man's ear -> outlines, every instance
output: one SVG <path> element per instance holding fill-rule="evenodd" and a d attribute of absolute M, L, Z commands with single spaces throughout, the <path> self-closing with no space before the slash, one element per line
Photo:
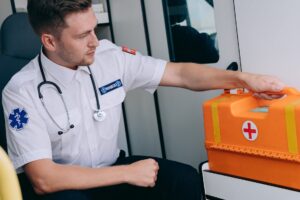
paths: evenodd
<path fill-rule="evenodd" d="M 54 51 L 56 50 L 56 46 L 55 37 L 53 35 L 44 33 L 41 36 L 41 41 L 45 49 L 47 49 L 49 51 Z"/>

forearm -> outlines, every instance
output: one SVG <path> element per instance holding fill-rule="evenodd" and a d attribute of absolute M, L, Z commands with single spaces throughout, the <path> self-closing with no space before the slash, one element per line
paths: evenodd
<path fill-rule="evenodd" d="M 53 163 L 42 169 L 33 173 L 29 169 L 25 170 L 27 174 L 32 174 L 28 177 L 32 180 L 31 181 L 36 192 L 40 194 L 46 193 L 50 193 L 63 190 L 76 189 L 86 189 L 98 187 L 114 185 L 124 183 L 126 182 L 126 166 L 118 166 L 98 168 L 88 168 L 84 167 L 67 165 L 62 165 Z"/>
<path fill-rule="evenodd" d="M 51 190 L 56 190 L 79 189 L 87 189 L 97 187 L 109 186 L 118 184 L 125 183 L 125 171 L 126 166 L 117 166 L 98 168 L 86 168 L 77 166 L 59 165 L 56 170 L 60 176 L 54 177 L 48 179 L 53 188 Z"/>
<path fill-rule="evenodd" d="M 186 63 L 184 67 L 182 67 L 183 70 L 181 71 L 182 75 L 182 81 L 183 87 L 189 89 L 197 91 L 207 90 L 214 89 L 229 89 L 233 88 L 244 87 L 244 83 L 242 79 L 243 75 L 239 72 L 229 71 L 219 69 L 203 65 L 196 64 L 190 63 Z"/>
<path fill-rule="evenodd" d="M 229 88 L 243 87 L 243 83 L 241 79 L 242 76 L 240 72 L 236 72 L 223 70 L 211 67 L 205 65 L 190 63 L 175 63 L 169 62 L 166 67 L 164 75 L 160 84 L 162 86 L 166 86 L 181 87 L 192 90 L 198 91 L 214 89 L 222 89 Z"/>

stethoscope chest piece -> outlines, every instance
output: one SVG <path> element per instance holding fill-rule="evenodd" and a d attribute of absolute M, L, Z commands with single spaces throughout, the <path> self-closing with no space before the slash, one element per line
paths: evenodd
<path fill-rule="evenodd" d="M 100 122 L 105 120 L 106 116 L 106 113 L 104 111 L 98 110 L 99 111 L 95 111 L 94 114 L 94 118 L 95 120 Z"/>

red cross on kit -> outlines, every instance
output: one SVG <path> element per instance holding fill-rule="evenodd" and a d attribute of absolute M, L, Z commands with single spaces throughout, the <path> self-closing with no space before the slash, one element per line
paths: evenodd
<path fill-rule="evenodd" d="M 243 132 L 245 138 L 250 141 L 255 141 L 258 135 L 258 133 L 257 126 L 251 121 L 245 121 L 243 124 L 242 128 L 242 132 Z"/>

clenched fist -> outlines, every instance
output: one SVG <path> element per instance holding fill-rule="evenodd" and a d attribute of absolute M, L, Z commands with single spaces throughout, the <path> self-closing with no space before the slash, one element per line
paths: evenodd
<path fill-rule="evenodd" d="M 130 184 L 143 187 L 154 187 L 157 179 L 157 175 L 159 168 L 159 166 L 157 162 L 153 159 L 148 159 L 144 160 L 138 161 L 126 166 L 126 172 L 125 179 L 128 184 Z"/>

